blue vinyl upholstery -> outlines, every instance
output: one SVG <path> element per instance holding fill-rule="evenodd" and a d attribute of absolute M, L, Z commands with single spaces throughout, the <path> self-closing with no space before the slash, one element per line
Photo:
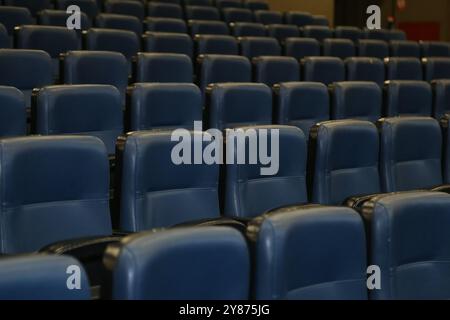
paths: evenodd
<path fill-rule="evenodd" d="M 450 57 L 450 45 L 449 43 L 441 42 L 423 41 L 425 42 L 420 42 L 421 52 L 422 57 Z"/>
<path fill-rule="evenodd" d="M 388 44 L 384 41 L 378 40 L 362 39 L 358 41 L 358 55 L 361 57 L 369 57 L 383 59 L 389 56 L 389 48 Z"/>
<path fill-rule="evenodd" d="M 271 24 L 267 26 L 267 28 L 268 36 L 271 37 L 276 38 L 278 41 L 283 42 L 288 38 L 296 38 L 300 36 L 300 32 L 298 27 L 294 25 L 278 24 Z"/>
<path fill-rule="evenodd" d="M 12 37 L 14 32 L 14 27 L 21 25 L 29 25 L 33 24 L 33 20 L 30 11 L 26 8 L 22 7 L 4 6 L 0 6 L 0 21 L 5 27 L 10 37 Z"/>
<path fill-rule="evenodd" d="M 51 7 L 51 0 L 4 0 L 3 3 L 4 5 L 9 6 L 20 7 L 24 7 L 28 9 L 33 16 L 37 16 L 35 15 L 40 11 Z"/>
<path fill-rule="evenodd" d="M 217 21 L 221 20 L 220 17 L 220 13 L 218 9 L 214 7 L 208 6 L 186 6 L 185 9 L 185 16 L 186 20 L 212 20 Z"/>
<path fill-rule="evenodd" d="M 141 21 L 145 18 L 145 9 L 143 3 L 140 1 L 132 1 L 112 0 L 104 1 L 104 12 L 109 13 L 125 15 L 129 16 L 133 16 L 137 18 Z"/>
<path fill-rule="evenodd" d="M 353 42 L 357 43 L 357 42 L 362 36 L 362 30 L 356 27 L 346 26 L 337 26 L 334 31 L 335 38 L 346 39 L 352 40 Z"/>
<path fill-rule="evenodd" d="M 160 53 L 138 53 L 135 65 L 135 71 L 134 73 L 136 82 L 160 82 L 191 83 L 193 80 L 193 68 L 191 60 L 187 55 L 180 54 Z"/>
<path fill-rule="evenodd" d="M 282 24 L 283 22 L 283 16 L 281 12 L 275 11 L 258 10 L 254 12 L 254 17 L 255 21 L 261 23 L 265 25 L 276 24 Z"/>
<path fill-rule="evenodd" d="M 428 83 L 421 81 L 387 81 L 385 84 L 385 102 L 386 114 L 388 117 L 403 116 L 431 116 L 432 110 L 432 91 L 431 87 Z"/>
<path fill-rule="evenodd" d="M 350 57 L 354 57 L 356 53 L 355 45 L 351 40 L 347 39 L 323 39 L 323 55 L 326 56 L 339 57 L 337 58 L 345 59 Z"/>
<path fill-rule="evenodd" d="M 222 15 L 223 19 L 226 23 L 239 22 L 252 22 L 253 20 L 253 14 L 251 10 L 242 8 L 226 8 L 222 10 Z"/>
<path fill-rule="evenodd" d="M 184 33 L 162 32 L 153 32 L 147 31 L 143 36 L 143 48 L 145 52 L 158 53 L 169 53 L 184 54 L 192 58 L 193 54 L 193 42 L 191 38 L 188 34 Z"/>
<path fill-rule="evenodd" d="M 319 42 L 315 39 L 309 38 L 287 38 L 284 43 L 284 53 L 286 56 L 290 56 L 295 58 L 299 60 L 309 56 L 320 56 L 320 46 Z"/>
<path fill-rule="evenodd" d="M 305 12 L 291 11 L 285 13 L 285 21 L 287 24 L 291 24 L 296 25 L 299 27 L 303 27 L 305 26 L 312 25 L 314 21 L 313 16 L 309 13 Z"/>
<path fill-rule="evenodd" d="M 169 18 L 163 18 L 147 17 L 144 23 L 145 27 L 147 31 L 160 32 L 183 33 L 187 33 L 187 26 L 185 21 L 181 19 Z"/>
<path fill-rule="evenodd" d="M 94 19 L 97 14 L 98 14 L 99 10 L 97 3 L 95 0 L 55 0 L 55 8 L 59 10 L 63 10 L 66 11 L 66 9 L 72 5 L 77 5 L 81 10 L 83 12 L 91 19 Z"/>
<path fill-rule="evenodd" d="M 375 58 L 357 57 L 353 57 L 345 60 L 347 79 L 347 81 L 369 81 L 377 83 L 382 88 L 384 83 L 385 77 L 385 70 L 384 65 L 382 60 Z"/>
<path fill-rule="evenodd" d="M 450 79 L 450 57 L 441 58 L 437 57 L 432 58 L 427 58 L 423 60 L 424 66 L 424 77 L 425 81 L 439 80 L 444 79 Z"/>
<path fill-rule="evenodd" d="M 311 26 L 306 26 L 300 29 L 303 37 L 312 38 L 316 39 L 320 42 L 328 38 L 333 38 L 333 32 L 329 27 L 325 26 L 319 26 L 309 25 Z"/>
<path fill-rule="evenodd" d="M 386 80 L 414 80 L 419 81 L 423 80 L 422 64 L 419 59 L 416 58 L 398 57 L 385 58 L 386 72 Z"/>
<path fill-rule="evenodd" d="M 110 14 L 105 13 L 99 14 L 96 18 L 95 23 L 98 28 L 116 29 L 130 31 L 135 32 L 139 37 L 142 33 L 142 22 L 137 17 L 133 16 L 129 16 L 121 14 Z"/>
<path fill-rule="evenodd" d="M 343 62 L 341 59 L 334 57 L 307 57 L 302 60 L 302 71 L 303 75 L 302 79 L 305 81 L 320 82 L 326 85 L 333 84 L 331 83 L 336 82 L 345 81 L 345 67 Z"/>
<path fill-rule="evenodd" d="M 147 15 L 151 17 L 170 18 L 182 19 L 183 18 L 183 14 L 182 7 L 179 5 L 170 3 L 154 2 L 149 2 L 147 5 Z"/>
<path fill-rule="evenodd" d="M 405 57 L 420 58 L 421 56 L 420 47 L 418 43 L 414 41 L 405 41 L 398 40 L 396 41 L 391 41 L 390 44 L 390 56 L 393 57 Z"/>
<path fill-rule="evenodd" d="M 254 80 L 259 83 L 263 83 L 271 87 L 276 84 L 284 82 L 294 82 L 300 80 L 300 67 L 299 63 L 295 58 L 291 57 L 285 57 L 262 56 L 253 59 Z"/>
<path fill-rule="evenodd" d="M 64 10 L 59 10 L 47 9 L 39 12 L 37 16 L 37 21 L 39 25 L 41 25 L 67 27 L 67 20 L 71 13 L 68 13 Z M 88 30 L 91 26 L 91 22 L 87 15 L 83 12 L 80 12 L 80 23 L 81 30 Z"/>
<path fill-rule="evenodd" d="M 236 37 L 254 36 L 258 36 L 265 37 L 266 35 L 266 29 L 264 25 L 260 23 L 238 22 L 230 24 L 232 31 L 232 35 Z"/>
<path fill-rule="evenodd" d="M 450 80 L 437 80 L 432 82 L 432 86 L 434 91 L 433 108 L 433 117 L 439 121 L 445 114 L 450 113 Z"/>
<path fill-rule="evenodd" d="M 225 35 L 195 35 L 196 53 L 195 57 L 202 54 L 217 54 L 234 55 L 238 55 L 239 50 L 238 43 L 234 37 Z"/>
<path fill-rule="evenodd" d="M 193 20 L 189 20 L 188 25 L 189 23 L 189 28 L 191 36 L 194 36 L 198 34 L 221 35 L 228 35 L 230 32 L 228 27 L 227 24 L 221 21 L 213 21 Z"/>
<path fill-rule="evenodd" d="M 239 39 L 241 51 L 241 55 L 242 55 L 250 59 L 261 56 L 281 56 L 281 47 L 276 39 L 268 37 L 243 37 Z"/>
<path fill-rule="evenodd" d="M 0 137 L 23 136 L 27 134 L 27 115 L 25 99 L 23 93 L 14 87 L 0 86 Z"/>

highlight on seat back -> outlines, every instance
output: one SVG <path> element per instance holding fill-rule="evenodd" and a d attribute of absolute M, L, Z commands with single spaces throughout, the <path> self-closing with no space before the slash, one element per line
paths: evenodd
<path fill-rule="evenodd" d="M 64 256 L 42 255 L 31 255 L 27 256 L 8 257 L 0 259 L 0 300 L 89 300 L 91 296 L 88 276 L 80 263 L 71 257 Z M 67 286 L 67 280 L 68 276 L 67 271 L 76 268 L 80 271 L 80 289 L 73 290 L 69 290 Z"/>
<path fill-rule="evenodd" d="M 163 82 L 186 83 L 192 83 L 193 79 L 193 68 L 191 59 L 187 56 L 182 54 L 156 53 L 144 53 L 140 52 L 136 58 L 134 72 L 135 82 Z"/>
<path fill-rule="evenodd" d="M 287 38 L 284 43 L 284 55 L 293 57 L 299 60 L 309 56 L 320 56 L 320 45 L 318 41 L 314 39 L 310 38 Z"/>
<path fill-rule="evenodd" d="M 301 129 L 308 141 L 310 128 L 317 123 L 331 119 L 330 118 L 329 96 L 327 87 L 323 83 L 309 82 L 291 82 L 289 83 L 281 83 L 274 86 L 275 102 L 275 121 L 280 124 L 285 125 L 295 126 Z"/>
<path fill-rule="evenodd" d="M 390 55 L 393 57 L 401 57 L 420 58 L 421 56 L 420 47 L 418 43 L 414 41 L 404 41 L 399 40 L 395 41 L 391 41 L 390 44 Z"/>
<path fill-rule="evenodd" d="M 30 12 L 27 8 L 22 7 L 6 6 L 0 6 L 0 21 L 5 27 L 11 39 L 13 35 L 15 27 L 21 25 L 29 25 L 33 24 L 33 19 Z"/>
<path fill-rule="evenodd" d="M 294 25 L 278 24 L 271 24 L 267 26 L 267 32 L 269 37 L 275 38 L 281 43 L 283 43 L 286 39 L 291 38 L 296 38 L 300 36 L 300 31 L 298 27 Z"/>
<path fill-rule="evenodd" d="M 241 54 L 242 55 L 250 59 L 261 56 L 281 56 L 281 47 L 276 39 L 268 37 L 243 37 L 239 39 Z"/>
<path fill-rule="evenodd" d="M 432 91 L 431 87 L 427 82 L 421 81 L 387 81 L 384 88 L 385 102 L 384 104 L 386 109 L 385 113 L 388 117 L 403 116 L 430 116 L 432 112 Z"/>
<path fill-rule="evenodd" d="M 361 57 L 369 57 L 383 59 L 389 56 L 389 48 L 388 44 L 384 41 L 378 40 L 362 39 L 358 41 L 358 55 Z"/>
<path fill-rule="evenodd" d="M 109 154 L 114 154 L 117 137 L 123 133 L 123 125 L 122 102 L 120 93 L 115 87 L 108 85 L 58 85 L 54 86 L 49 86 L 33 92 L 34 97 L 33 102 L 33 109 L 35 133 L 43 135 L 70 134 L 75 134 L 95 136 L 101 139 L 105 145 Z"/>
<path fill-rule="evenodd" d="M 214 7 L 210 6 L 186 6 L 185 9 L 185 16 L 186 20 L 207 20 L 220 21 L 221 19 L 220 13 L 218 9 Z"/>
<path fill-rule="evenodd" d="M 254 125 L 268 125 L 272 123 L 272 93 L 270 88 L 264 84 L 250 83 L 218 83 L 210 85 L 207 89 L 207 103 L 206 110 L 210 128 L 222 130 L 239 126 Z"/>
<path fill-rule="evenodd" d="M 195 38 L 196 51 L 195 56 L 203 54 L 219 54 L 234 55 L 238 55 L 239 51 L 238 44 L 235 38 L 231 36 L 223 35 L 196 35 Z"/>
<path fill-rule="evenodd" d="M 27 134 L 27 114 L 24 94 L 16 88 L 5 86 L 0 86 L 0 137 L 23 136 Z"/>
<path fill-rule="evenodd" d="M 149 31 L 160 32 L 187 33 L 187 26 L 185 21 L 181 19 L 167 18 L 154 18 L 147 17 L 144 21 L 145 28 Z"/>
<path fill-rule="evenodd" d="M 301 130 L 295 127 L 269 125 L 265 126 L 243 127 L 237 129 L 245 133 L 248 138 L 242 139 L 227 132 L 226 149 L 227 156 L 233 156 L 232 163 L 226 164 L 225 215 L 230 217 L 251 218 L 261 215 L 270 210 L 284 206 L 291 205 L 303 204 L 308 202 L 306 187 L 306 162 L 307 156 L 305 136 Z M 239 162 L 240 156 L 250 160 L 253 154 L 242 155 L 242 152 L 251 152 L 252 144 L 255 140 L 249 141 L 250 137 L 258 138 L 259 148 L 257 152 L 261 152 L 261 145 L 267 146 L 267 156 L 271 156 L 271 163 L 265 164 L 256 161 L 252 162 L 248 161 L 244 165 Z"/>
<path fill-rule="evenodd" d="M 167 129 L 173 129 L 184 128 L 190 130 L 194 130 L 194 121 L 202 121 L 202 96 L 198 87 L 194 84 L 180 83 L 156 83 L 152 84 L 148 83 L 135 83 L 127 90 L 128 98 L 128 102 L 127 111 L 130 113 L 129 118 L 129 131 L 137 131 L 166 128 Z"/>
<path fill-rule="evenodd" d="M 28 9 L 33 16 L 37 16 L 35 15 L 40 11 L 51 7 L 51 0 L 4 0 L 3 3 L 4 5 L 9 6 L 20 7 L 24 7 Z"/>
<path fill-rule="evenodd" d="M 380 192 L 380 183 L 378 166 L 379 156 L 379 139 L 376 127 L 372 122 L 357 120 L 339 120 L 320 123 L 311 129 L 310 140 L 308 179 L 311 196 L 311 202 L 326 205 L 342 205 L 349 197 L 376 194 Z"/>
<path fill-rule="evenodd" d="M 121 243 L 120 247 L 114 246 L 108 247 L 106 255 L 106 263 L 113 272 L 113 299 L 125 300 L 248 300 L 250 291 L 250 260 L 246 242 L 241 233 L 233 228 L 213 227 L 188 227 L 155 232 L 142 233 L 124 238 Z M 130 271 L 137 277 L 129 277 Z"/>
<path fill-rule="evenodd" d="M 378 125 L 380 129 L 381 135 L 380 173 L 383 190 L 385 192 L 396 192 L 414 190 L 430 189 L 442 185 L 443 181 L 441 160 L 442 156 L 442 136 L 440 127 L 438 122 L 432 118 L 422 117 L 405 117 L 403 118 L 391 118 L 381 119 Z"/>
<path fill-rule="evenodd" d="M 325 83 L 323 84 L 328 85 L 334 82 L 345 81 L 345 67 L 343 62 L 341 59 L 334 57 L 307 57 L 302 60 L 302 71 L 303 75 L 302 79 L 305 81 L 318 82 Z"/>
<path fill-rule="evenodd" d="M 192 58 L 193 56 L 193 42 L 191 38 L 188 34 L 183 33 L 161 32 L 152 32 L 148 31 L 142 36 L 143 44 L 143 48 L 145 52 L 160 53 L 169 53 L 184 54 Z"/>
<path fill-rule="evenodd" d="M 72 5 L 76 5 L 76 6 L 80 7 L 81 11 L 85 13 L 90 19 L 94 19 L 100 9 L 97 6 L 97 2 L 94 0 L 55 0 L 55 8 L 59 10 L 65 10 Z"/>
<path fill-rule="evenodd" d="M 144 19 L 145 15 L 145 10 L 143 2 L 139 1 L 132 1 L 112 0 L 108 0 L 104 2 L 104 12 L 124 15 L 136 17 L 140 22 Z"/>
<path fill-rule="evenodd" d="M 361 40 L 362 34 L 362 30 L 356 27 L 346 26 L 336 26 L 334 32 L 335 38 L 346 39 L 352 40 L 353 42 L 357 43 L 360 38 Z"/>
<path fill-rule="evenodd" d="M 421 41 L 419 44 L 420 44 L 422 57 L 426 58 L 427 57 L 450 57 L 450 44 L 445 42 L 422 41 Z"/>
<path fill-rule="evenodd" d="M 96 26 L 99 28 L 116 29 L 130 31 L 135 32 L 139 37 L 142 33 L 142 23 L 139 19 L 134 16 L 129 16 L 121 14 L 108 14 L 105 13 L 97 15 L 95 22 Z"/>
<path fill-rule="evenodd" d="M 1 168 L 1 178 L 5 183 L 2 187 L 1 200 L 5 205 L 1 207 L 0 216 L 1 232 L 0 253 L 11 254 L 36 251 L 47 245 L 60 241 L 89 237 L 110 235 L 112 233 L 109 208 L 109 163 L 105 146 L 100 139 L 93 137 L 61 136 L 44 137 L 37 136 L 0 140 L 0 146 L 2 156 L 0 164 Z"/>
<path fill-rule="evenodd" d="M 301 206 L 299 207 L 289 207 L 273 211 L 252 221 L 248 228 L 249 237 L 253 245 L 253 259 L 255 266 L 253 279 L 254 287 L 253 297 L 258 300 L 367 300 L 366 273 L 366 241 L 363 222 L 356 212 L 348 208 L 340 207 Z"/>
<path fill-rule="evenodd" d="M 254 13 L 254 18 L 256 22 L 259 22 L 265 25 L 276 24 L 282 24 L 283 22 L 283 16 L 281 12 L 276 11 L 256 10 Z"/>
<path fill-rule="evenodd" d="M 333 38 L 333 33 L 331 29 L 329 27 L 325 26 L 319 26 L 309 25 L 302 28 L 301 29 L 301 33 L 303 37 L 312 38 L 316 39 L 320 42 L 328 38 Z"/>
<path fill-rule="evenodd" d="M 385 58 L 386 72 L 386 76 L 387 80 L 410 80 L 423 81 L 423 76 L 422 65 L 419 59 L 415 58 L 395 57 Z"/>
<path fill-rule="evenodd" d="M 222 15 L 223 19 L 226 23 L 241 22 L 252 22 L 253 20 L 253 14 L 251 10 L 242 8 L 226 8 L 222 10 Z"/>
<path fill-rule="evenodd" d="M 382 88 L 384 83 L 385 77 L 385 68 L 382 60 L 376 58 L 356 57 L 346 58 L 345 63 L 346 69 L 347 81 L 369 81 L 377 83 Z"/>
<path fill-rule="evenodd" d="M 439 121 L 446 113 L 450 114 L 450 80 L 437 80 L 432 82 L 432 86 L 434 94 L 433 105 L 433 117 Z"/>
<path fill-rule="evenodd" d="M 371 291 L 370 298 L 376 300 L 408 300 L 449 299 L 450 286 L 449 279 L 450 269 L 448 263 L 450 257 L 447 249 L 449 242 L 448 226 L 450 222 L 450 198 L 448 194 L 433 192 L 412 192 L 389 195 L 374 199 L 368 206 L 365 214 L 369 241 L 369 264 L 379 266 L 381 271 L 381 289 Z"/>
<path fill-rule="evenodd" d="M 339 57 L 337 58 L 345 59 L 350 57 L 354 57 L 356 55 L 356 51 L 354 43 L 348 39 L 323 39 L 323 55 L 326 56 Z"/>
<path fill-rule="evenodd" d="M 440 58 L 436 57 L 434 58 L 427 58 L 423 59 L 424 69 L 424 79 L 429 82 L 433 80 L 450 79 L 450 57 L 444 58 Z"/>
<path fill-rule="evenodd" d="M 147 12 L 148 16 L 152 17 L 171 18 L 182 19 L 183 17 L 183 12 L 181 6 L 176 4 L 169 3 L 153 2 L 149 2 L 147 5 Z"/>
<path fill-rule="evenodd" d="M 188 20 L 188 24 L 191 36 L 193 37 L 198 34 L 221 35 L 229 35 L 230 31 L 226 23 L 220 21 Z"/>
<path fill-rule="evenodd" d="M 232 30 L 232 35 L 236 37 L 253 36 L 258 36 L 265 37 L 266 35 L 266 29 L 264 25 L 260 23 L 238 22 L 234 23 L 231 23 L 230 26 Z"/>
<path fill-rule="evenodd" d="M 47 9 L 38 12 L 37 17 L 37 23 L 40 25 L 54 26 L 67 27 L 67 20 L 71 14 L 66 12 L 65 10 L 59 10 Z M 80 12 L 80 24 L 81 30 L 88 30 L 91 26 L 91 22 L 87 15 L 84 12 Z"/>
<path fill-rule="evenodd" d="M 303 27 L 305 26 L 312 25 L 314 20 L 313 16 L 310 13 L 304 12 L 295 11 L 285 12 L 285 20 L 287 24 L 291 24 L 296 25 L 299 27 Z"/>
<path fill-rule="evenodd" d="M 194 165 L 194 151 L 190 156 L 186 153 L 182 153 L 179 149 L 183 147 L 194 149 L 194 141 L 197 145 L 202 138 L 202 132 L 191 132 L 193 138 L 183 137 L 190 132 L 183 130 L 178 132 L 178 140 L 171 141 L 173 131 L 161 132 L 141 132 L 129 133 L 126 139 L 119 144 L 119 154 L 122 154 L 121 187 L 121 207 L 120 225 L 122 230 L 135 232 L 154 228 L 165 227 L 210 218 L 218 218 L 220 214 L 218 199 L 219 164 L 208 165 L 204 163 Z M 202 144 L 205 148 L 209 143 L 203 140 Z M 209 134 L 204 133 L 208 138 L 212 138 Z"/>
<path fill-rule="evenodd" d="M 284 82 L 294 82 L 300 80 L 300 66 L 298 62 L 295 58 L 291 57 L 283 57 L 262 56 L 253 59 L 254 78 L 255 82 L 263 83 L 271 87 L 276 84 Z"/>

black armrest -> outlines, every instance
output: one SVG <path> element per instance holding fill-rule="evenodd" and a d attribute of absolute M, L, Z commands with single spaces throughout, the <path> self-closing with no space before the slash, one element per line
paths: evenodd
<path fill-rule="evenodd" d="M 450 185 L 444 185 L 437 187 L 431 190 L 431 191 L 436 192 L 441 192 L 450 194 Z"/>

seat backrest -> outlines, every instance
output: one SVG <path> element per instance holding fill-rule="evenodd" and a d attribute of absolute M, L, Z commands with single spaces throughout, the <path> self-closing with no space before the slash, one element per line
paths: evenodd
<path fill-rule="evenodd" d="M 203 54 L 219 54 L 234 55 L 238 55 L 239 51 L 238 42 L 234 37 L 225 35 L 195 35 L 196 52 L 196 56 Z"/>
<path fill-rule="evenodd" d="M 150 132 L 152 131 L 128 133 L 126 140 L 122 140 L 117 153 L 123 167 L 118 172 L 119 177 L 117 188 L 121 189 L 120 212 L 120 224 L 121 230 L 135 232 L 149 229 L 174 226 L 178 224 L 210 218 L 216 218 L 220 217 L 218 188 L 219 180 L 219 164 L 196 164 L 194 152 L 182 152 L 181 148 L 190 148 L 194 151 L 194 142 L 204 147 L 210 144 L 202 140 L 202 132 L 190 132 L 186 130 L 182 130 L 172 138 L 172 131 Z M 182 156 L 185 163 L 179 163 L 179 161 Z M 211 138 L 210 134 L 204 133 L 207 137 Z"/>
<path fill-rule="evenodd" d="M 141 22 L 145 16 L 145 8 L 143 2 L 139 1 L 133 1 L 111 0 L 105 0 L 104 3 L 104 12 L 124 15 L 137 17 Z"/>
<path fill-rule="evenodd" d="M 186 33 L 188 29 L 185 21 L 181 19 L 167 18 L 151 18 L 149 17 L 144 20 L 145 29 L 148 31 L 159 32 L 182 33 Z"/>
<path fill-rule="evenodd" d="M 27 112 L 24 94 L 15 87 L 0 86 L 0 137 L 23 136 L 27 134 Z"/>
<path fill-rule="evenodd" d="M 423 76 L 422 65 L 419 59 L 416 58 L 400 57 L 385 58 L 386 72 L 386 76 L 387 80 L 410 80 L 423 81 Z"/>
<path fill-rule="evenodd" d="M 5 26 L 1 23 L 0 24 L 0 48 L 11 48 L 12 46 L 12 44 L 9 36 Z"/>
<path fill-rule="evenodd" d="M 242 7 L 242 3 L 241 0 L 216 0 L 215 3 L 215 4 L 219 9 L 230 8 L 240 8 Z"/>
<path fill-rule="evenodd" d="M 309 25 L 302 28 L 301 29 L 302 37 L 313 38 L 321 42 L 328 38 L 333 38 L 333 32 L 329 27 L 325 26 L 317 26 Z"/>
<path fill-rule="evenodd" d="M 262 56 L 253 59 L 254 81 L 259 83 L 263 83 L 271 87 L 276 84 L 284 82 L 295 82 L 300 80 L 300 67 L 299 63 L 295 58 L 291 57 L 287 57 L 281 56 L 277 57 L 269 56 Z"/>
<path fill-rule="evenodd" d="M 357 120 L 340 120 L 320 123 L 313 127 L 310 134 L 309 167 L 308 173 L 309 189 L 311 193 L 311 202 L 326 205 L 342 205 L 349 197 L 375 194 L 380 192 L 380 184 L 378 164 L 379 160 L 379 139 L 376 127 L 372 122 Z"/>
<path fill-rule="evenodd" d="M 430 82 L 433 80 L 450 79 L 450 57 L 443 58 L 436 57 L 432 58 L 427 58 L 423 59 L 424 69 L 424 79 Z"/>
<path fill-rule="evenodd" d="M 40 11 L 37 15 L 37 23 L 40 25 L 67 27 L 67 19 L 71 14 L 66 12 L 65 10 L 59 10 L 48 9 Z M 83 12 L 80 12 L 80 24 L 81 30 L 88 30 L 91 26 L 91 22 L 87 15 Z"/>
<path fill-rule="evenodd" d="M 163 82 L 186 83 L 192 83 L 193 79 L 193 68 L 191 59 L 187 56 L 182 54 L 156 53 L 144 53 L 140 52 L 137 56 L 134 69 L 135 82 Z"/>
<path fill-rule="evenodd" d="M 229 217 L 250 218 L 259 216 L 270 210 L 289 205 L 303 204 L 308 202 L 306 187 L 306 164 L 307 156 L 305 136 L 301 130 L 295 127 L 279 126 L 240 127 L 246 138 L 236 136 L 227 132 L 226 144 L 227 148 L 226 153 L 231 162 L 227 162 L 226 168 L 225 197 L 224 214 Z M 264 165 L 257 161 L 251 161 L 252 143 L 259 144 L 259 152 L 261 152 L 261 145 L 268 146 L 267 155 L 272 155 L 272 162 Z M 240 156 L 248 160 L 245 164 L 239 163 Z M 257 139 L 250 141 L 250 137 Z M 243 151 L 247 155 L 242 155 Z"/>
<path fill-rule="evenodd" d="M 339 57 L 337 58 L 345 59 L 350 57 L 354 57 L 356 54 L 356 50 L 353 41 L 346 39 L 323 39 L 323 55 L 326 56 Z"/>
<path fill-rule="evenodd" d="M 191 36 L 194 36 L 198 34 L 221 35 L 229 35 L 230 32 L 228 27 L 227 24 L 221 21 L 213 21 L 193 20 L 189 20 L 189 23 L 188 21 Z"/>
<path fill-rule="evenodd" d="M 328 26 L 330 25 L 329 21 L 327 17 L 323 15 L 313 15 L 313 20 L 312 25 L 323 26 Z"/>
<path fill-rule="evenodd" d="M 358 41 L 358 55 L 361 57 L 369 57 L 383 59 L 389 56 L 389 48 L 388 44 L 384 41 L 378 40 L 371 40 L 363 39 Z"/>
<path fill-rule="evenodd" d="M 334 82 L 345 81 L 345 68 L 344 64 L 342 60 L 336 57 L 307 57 L 302 60 L 302 71 L 303 77 L 301 78 L 305 81 L 320 82 L 328 85 Z"/>
<path fill-rule="evenodd" d="M 30 12 L 27 8 L 22 7 L 4 6 L 0 6 L 0 21 L 5 27 L 9 34 L 12 38 L 14 31 L 14 27 L 22 25 L 29 25 L 33 24 L 33 19 Z"/>
<path fill-rule="evenodd" d="M 275 38 L 282 43 L 288 38 L 295 38 L 300 36 L 300 31 L 298 27 L 294 25 L 280 24 L 271 24 L 267 26 L 267 28 L 268 36 L 271 37 Z"/>
<path fill-rule="evenodd" d="M 254 278 L 254 298 L 258 300 L 362 300 L 367 299 L 366 272 L 366 254 L 364 225 L 358 214 L 349 208 L 341 207 L 301 206 L 276 210 L 252 221 L 247 230 L 254 248 L 252 256 L 255 263 Z"/>
<path fill-rule="evenodd" d="M 222 11 L 222 15 L 223 19 L 226 23 L 239 22 L 253 22 L 253 14 L 251 10 L 250 9 L 238 8 L 224 8 Z"/>
<path fill-rule="evenodd" d="M 422 41 L 418 44 L 420 44 L 422 57 L 426 58 L 427 57 L 450 57 L 450 43 L 444 42 Z"/>
<path fill-rule="evenodd" d="M 148 2 L 147 7 L 147 15 L 151 17 L 170 18 L 183 19 L 183 11 L 181 6 L 176 4 L 169 3 L 155 2 Z"/>
<path fill-rule="evenodd" d="M 186 6 L 185 9 L 185 18 L 188 20 L 214 20 L 219 21 L 221 17 L 218 9 L 214 7 L 208 6 Z"/>
<path fill-rule="evenodd" d="M 143 48 L 145 52 L 158 53 L 167 53 L 184 54 L 192 58 L 193 56 L 193 42 L 191 38 L 188 34 L 184 33 L 157 32 L 152 32 L 148 31 L 142 36 L 143 44 Z"/>
<path fill-rule="evenodd" d="M 246 37 L 248 36 L 253 37 L 257 36 L 264 37 L 266 36 L 266 29 L 264 25 L 260 23 L 241 22 L 238 22 L 230 24 L 230 26 L 232 30 L 232 35 L 236 37 Z"/>
<path fill-rule="evenodd" d="M 241 37 L 239 39 L 241 55 L 242 55 L 250 59 L 261 56 L 281 56 L 281 47 L 279 43 L 275 38 L 267 37 Z"/>
<path fill-rule="evenodd" d="M 382 88 L 385 80 L 385 68 L 382 60 L 376 58 L 356 57 L 352 57 L 345 60 L 346 69 L 347 81 L 369 81 L 377 83 Z"/>
<path fill-rule="evenodd" d="M 433 99 L 431 86 L 427 82 L 421 81 L 412 81 L 388 81 L 385 83 L 384 94 L 384 99 L 385 115 L 389 117 L 404 116 L 431 116 L 432 112 L 432 103 Z"/>
<path fill-rule="evenodd" d="M 362 30 L 356 27 L 346 26 L 337 26 L 334 31 L 334 32 L 336 38 L 347 39 L 351 40 L 356 43 L 362 36 Z"/>
<path fill-rule="evenodd" d="M 24 7 L 28 9 L 33 16 L 36 16 L 37 13 L 42 10 L 46 9 L 51 8 L 52 2 L 51 4 L 51 0 L 3 0 L 3 4 L 7 6 Z"/>
<path fill-rule="evenodd" d="M 99 9 L 95 0 L 55 0 L 55 8 L 59 10 L 64 10 L 65 12 L 67 8 L 73 5 L 74 5 L 78 6 L 81 10 L 81 12 L 84 12 L 91 20 L 95 18 L 99 11 Z"/>
<path fill-rule="evenodd" d="M 413 41 L 400 40 L 390 41 L 390 56 L 393 57 L 406 57 L 419 58 L 421 57 L 420 48 L 419 44 L 417 42 Z"/>
<path fill-rule="evenodd" d="M 387 42 L 391 40 L 390 37 L 391 37 L 390 30 L 386 29 L 365 29 L 364 32 L 364 34 L 367 39 L 378 40 Z"/>
<path fill-rule="evenodd" d="M 299 26 L 297 27 L 302 27 L 310 25 L 312 25 L 314 20 L 312 15 L 310 13 L 306 12 L 292 11 L 290 11 L 285 13 L 285 20 L 287 24 L 293 24 Z"/>
<path fill-rule="evenodd" d="M 282 24 L 283 22 L 283 17 L 282 13 L 277 11 L 261 10 L 256 10 L 254 13 L 254 18 L 256 22 L 259 22 L 265 25 L 276 24 Z"/>
<path fill-rule="evenodd" d="M 269 10 L 269 4 L 264 0 L 244 0 L 243 2 L 243 6 L 253 11 L 260 10 Z"/>
<path fill-rule="evenodd" d="M 432 82 L 432 86 L 434 94 L 433 105 L 433 117 L 439 121 L 445 114 L 450 113 L 450 80 L 437 80 Z"/>
<path fill-rule="evenodd" d="M 142 33 L 142 23 L 137 17 L 133 16 L 126 15 L 120 14 L 102 13 L 104 14 L 99 14 L 96 18 L 95 23 L 98 28 L 115 29 L 130 31 L 135 32 L 139 37 Z"/>
<path fill-rule="evenodd" d="M 315 39 L 311 38 L 287 38 L 284 43 L 284 55 L 290 56 L 295 58 L 299 60 L 309 56 L 320 56 L 320 46 L 319 42 Z"/>

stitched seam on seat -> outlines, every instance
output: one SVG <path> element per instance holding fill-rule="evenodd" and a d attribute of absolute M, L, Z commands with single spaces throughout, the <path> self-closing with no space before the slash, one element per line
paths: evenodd
<path fill-rule="evenodd" d="M 108 202 L 110 198 L 100 198 L 98 199 L 92 199 L 74 200 L 54 201 L 45 202 L 41 202 L 29 204 L 25 204 L 16 206 L 12 206 L 5 208 L 4 209 L 8 211 L 15 209 L 22 208 L 28 208 L 37 207 L 42 206 L 40 207 L 48 206 L 48 207 L 61 205 L 67 203 L 65 204 L 74 203 L 79 203 L 100 202 Z"/>

